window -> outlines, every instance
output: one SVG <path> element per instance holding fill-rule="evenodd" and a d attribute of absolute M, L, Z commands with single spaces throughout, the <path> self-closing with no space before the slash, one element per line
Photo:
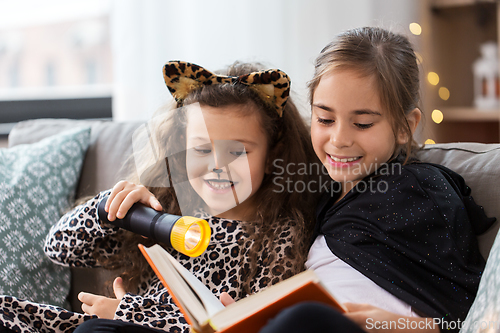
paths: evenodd
<path fill-rule="evenodd" d="M 56 85 L 55 72 L 55 65 L 51 62 L 49 62 L 46 66 L 46 86 L 54 86 Z"/>
<path fill-rule="evenodd" d="M 0 124 L 12 123 L 31 118 L 58 117 L 71 118 L 111 118 L 112 63 L 109 30 L 109 20 L 112 0 L 77 0 L 69 2 L 62 0 L 17 0 L 0 2 Z"/>
<path fill-rule="evenodd" d="M 20 84 L 19 79 L 19 65 L 17 61 L 13 61 L 8 70 L 8 86 L 13 88 L 18 87 L 19 87 Z"/>

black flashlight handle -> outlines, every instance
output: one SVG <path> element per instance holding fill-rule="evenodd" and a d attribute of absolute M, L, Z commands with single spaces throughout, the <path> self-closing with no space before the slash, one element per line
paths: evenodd
<path fill-rule="evenodd" d="M 134 203 L 127 213 L 124 218 L 120 219 L 117 218 L 113 221 L 109 221 L 107 217 L 108 213 L 104 210 L 108 197 L 102 199 L 98 205 L 98 214 L 101 221 L 105 222 L 161 242 L 171 247 L 171 242 L 170 238 L 172 229 L 177 220 L 181 219 L 181 216 L 159 212 L 140 203 Z"/>

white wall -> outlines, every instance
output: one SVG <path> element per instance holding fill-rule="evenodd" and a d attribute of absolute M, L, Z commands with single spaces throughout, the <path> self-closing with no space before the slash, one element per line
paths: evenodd
<path fill-rule="evenodd" d="M 339 32 L 351 28 L 368 25 L 376 25 L 407 33 L 409 23 L 416 20 L 418 0 L 210 0 L 114 0 L 112 12 L 112 32 L 114 67 L 113 118 L 118 121 L 139 120 L 148 120 L 155 110 L 172 98 L 162 81 L 161 66 L 168 60 L 178 59 L 193 62 L 212 70 L 220 69 L 236 60 L 263 62 L 270 67 L 280 68 L 289 74 L 292 79 L 292 93 L 304 114 L 308 113 L 306 83 L 312 75 L 314 59 L 321 49 Z"/>

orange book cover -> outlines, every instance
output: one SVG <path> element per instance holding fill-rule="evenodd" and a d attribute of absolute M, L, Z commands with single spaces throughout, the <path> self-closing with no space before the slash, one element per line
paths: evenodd
<path fill-rule="evenodd" d="M 335 308 L 340 312 L 345 312 L 343 306 L 339 304 L 323 286 L 315 282 L 311 281 L 308 283 L 290 291 L 290 292 L 274 302 L 266 305 L 264 308 L 252 313 L 253 309 L 249 309 L 247 317 L 239 321 L 231 326 L 221 330 L 219 332 L 230 333 L 236 332 L 243 333 L 254 333 L 259 331 L 268 321 L 276 316 L 280 312 L 286 308 L 300 302 L 309 301 L 313 301 L 323 303 L 331 306 Z"/>
<path fill-rule="evenodd" d="M 328 292 L 314 272 L 310 270 L 303 272 L 225 307 L 220 302 L 200 281 L 184 268 L 162 248 L 158 244 L 148 249 L 140 244 L 140 249 L 184 315 L 187 321 L 197 333 L 220 332 L 230 333 L 234 332 L 243 333 L 255 333 L 282 310 L 296 303 L 307 301 L 313 301 L 327 304 L 344 313 L 346 309 Z M 173 273 L 168 270 L 174 270 L 178 273 Z M 170 262 L 165 265 L 163 261 Z"/>

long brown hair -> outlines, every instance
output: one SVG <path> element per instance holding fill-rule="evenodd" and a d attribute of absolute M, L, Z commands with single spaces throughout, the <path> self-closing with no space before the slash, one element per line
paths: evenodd
<path fill-rule="evenodd" d="M 346 31 L 340 34 L 323 49 L 315 61 L 315 70 L 313 78 L 308 84 L 310 102 L 312 106 L 314 92 L 323 76 L 333 70 L 353 70 L 363 76 L 374 77 L 382 105 L 387 109 L 392 120 L 392 127 L 395 136 L 402 131 L 409 139 L 405 145 L 397 146 L 394 153 L 395 156 L 401 153 L 406 155 L 406 162 L 420 147 L 412 136 L 412 132 L 406 116 L 416 108 L 420 109 L 419 70 L 415 53 L 410 42 L 405 36 L 391 32 L 381 28 L 373 27 L 364 27 Z"/>
<path fill-rule="evenodd" d="M 319 163 L 312 147 L 308 128 L 293 101 L 289 99 L 284 110 L 283 117 L 279 117 L 276 111 L 261 99 L 253 90 L 242 84 L 221 84 L 206 86 L 189 94 L 184 101 L 184 105 L 192 103 L 214 107 L 253 104 L 257 108 L 235 108 L 242 112 L 258 109 L 261 126 L 267 135 L 269 167 L 261 186 L 253 196 L 256 200 L 256 209 L 254 219 L 243 224 L 245 231 L 253 242 L 249 252 L 249 270 L 240 278 L 247 293 L 250 293 L 250 284 L 258 273 L 258 255 L 263 248 L 269 256 L 265 264 L 272 267 L 280 263 L 273 261 L 274 249 L 279 241 L 276 231 L 280 226 L 289 225 L 295 242 L 286 254 L 289 261 L 294 263 L 291 272 L 296 273 L 303 270 L 314 222 L 314 209 L 319 192 L 319 182 L 315 175 L 297 170 L 309 163 Z M 106 266 L 115 268 L 119 267 L 125 271 L 122 275 L 130 290 L 138 284 L 141 272 L 145 271 L 147 264 L 137 250 L 137 243 L 145 243 L 145 238 L 123 231 L 122 249 L 120 254 L 106 262 Z M 149 133 L 155 132 L 159 136 L 155 139 L 166 144 L 156 146 L 159 156 L 167 156 L 169 148 L 173 151 L 182 151 L 185 143 L 186 116 L 181 107 L 164 119 L 155 123 L 156 128 Z M 180 214 L 179 202 L 172 187 L 154 187 L 144 183 L 144 178 L 131 176 L 130 181 L 143 183 L 159 200 L 167 213 Z M 232 76 L 239 76 L 264 69 L 262 65 L 236 62 L 220 74 Z M 290 188 L 289 184 L 307 184 L 312 182 L 318 186 L 310 191 L 297 191 Z M 185 168 L 185 155 L 177 154 L 177 161 L 168 160 L 169 168 Z M 154 167 L 147 170 L 154 180 L 156 174 L 161 172 Z M 192 205 L 194 209 L 203 203 L 195 200 Z M 286 167 L 287 175 L 280 171 L 278 165 Z M 151 160 L 144 163 L 151 164 Z"/>

